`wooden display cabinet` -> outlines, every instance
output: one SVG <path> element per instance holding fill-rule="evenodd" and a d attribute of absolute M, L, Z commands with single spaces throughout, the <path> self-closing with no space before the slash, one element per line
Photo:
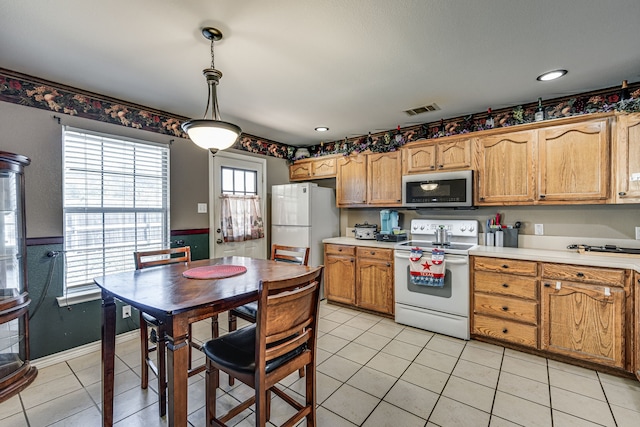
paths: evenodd
<path fill-rule="evenodd" d="M 30 300 L 27 288 L 26 255 L 26 232 L 24 208 L 24 167 L 30 164 L 28 157 L 0 151 L 0 403 L 25 389 L 36 377 L 37 369 L 30 365 L 28 311 Z"/>

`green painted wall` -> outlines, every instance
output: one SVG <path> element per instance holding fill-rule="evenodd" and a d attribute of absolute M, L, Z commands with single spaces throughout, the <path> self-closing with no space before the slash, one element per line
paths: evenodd
<path fill-rule="evenodd" d="M 62 245 L 36 245 L 27 247 L 27 272 L 29 292 L 31 300 L 29 341 L 32 360 L 100 340 L 101 336 L 101 300 L 97 300 L 65 307 L 59 307 L 56 298 L 63 294 L 63 253 L 56 258 L 47 257 L 48 251 L 62 251 Z M 184 240 L 184 244 L 192 247 L 192 260 L 209 258 L 209 234 L 196 234 L 194 235 L 172 236 L 172 246 L 178 240 Z M 134 310 L 130 318 L 122 319 L 120 314 L 117 317 L 116 334 L 123 333 L 140 327 L 138 313 Z M 117 302 L 117 313 L 121 313 L 121 303 Z"/>

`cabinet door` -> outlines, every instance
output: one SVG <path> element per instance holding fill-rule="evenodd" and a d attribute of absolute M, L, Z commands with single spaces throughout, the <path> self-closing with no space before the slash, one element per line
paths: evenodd
<path fill-rule="evenodd" d="M 394 307 L 393 265 L 391 261 L 368 258 L 358 258 L 356 278 L 357 285 L 357 306 L 371 310 L 389 314 L 393 314 Z"/>
<path fill-rule="evenodd" d="M 535 198 L 535 181 L 536 177 L 535 162 L 535 150 L 537 135 L 536 130 L 531 130 L 484 137 L 478 138 L 478 169 L 476 175 L 476 205 L 485 205 L 517 204 L 517 202 L 533 202 Z"/>
<path fill-rule="evenodd" d="M 311 174 L 313 178 L 330 178 L 336 176 L 336 157 L 330 158 L 321 158 L 314 160 L 311 164 Z"/>
<path fill-rule="evenodd" d="M 432 142 L 422 143 L 410 144 L 402 148 L 403 166 L 403 174 L 407 175 L 410 174 L 422 173 L 435 171 L 436 167 L 436 144 Z"/>
<path fill-rule="evenodd" d="M 635 321 L 633 325 L 633 332 L 634 330 L 633 338 L 635 341 L 635 353 L 634 368 L 636 376 L 640 381 L 640 273 L 636 272 L 634 273 L 635 293 Z"/>
<path fill-rule="evenodd" d="M 325 254 L 325 271 L 324 275 L 325 295 L 328 300 L 354 305 L 355 303 L 355 257 Z"/>
<path fill-rule="evenodd" d="M 614 153 L 616 169 L 616 176 L 615 197 L 616 203 L 640 203 L 640 114 L 619 115 L 617 126 L 617 134 Z"/>
<path fill-rule="evenodd" d="M 367 163 L 365 155 L 346 157 L 339 159 L 338 164 L 336 186 L 336 196 L 337 206 L 342 207 L 353 205 L 362 205 L 366 204 L 366 193 L 367 187 L 366 183 L 367 175 Z"/>
<path fill-rule="evenodd" d="M 625 290 L 617 288 L 544 280 L 541 288 L 542 348 L 545 350 L 592 362 L 623 368 L 625 360 L 624 348 Z M 561 283 L 558 290 L 556 283 Z"/>
<path fill-rule="evenodd" d="M 311 162 L 307 161 L 299 161 L 289 166 L 289 179 L 292 181 L 307 180 L 311 178 Z"/>
<path fill-rule="evenodd" d="M 372 154 L 367 155 L 367 201 L 369 205 L 397 206 L 401 206 L 401 151 Z"/>
<path fill-rule="evenodd" d="M 540 130 L 539 137 L 539 201 L 590 201 L 603 203 L 607 199 L 610 181 L 609 176 L 609 131 L 607 119 L 553 127 Z"/>
<path fill-rule="evenodd" d="M 465 169 L 471 167 L 471 146 L 470 139 L 463 139 L 449 142 L 441 142 L 436 145 L 437 170 L 460 169 Z"/>

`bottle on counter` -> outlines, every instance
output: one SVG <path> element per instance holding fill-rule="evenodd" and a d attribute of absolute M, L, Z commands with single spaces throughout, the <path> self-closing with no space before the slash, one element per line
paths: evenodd
<path fill-rule="evenodd" d="M 628 88 L 628 84 L 627 80 L 623 80 L 622 83 L 620 93 L 620 100 L 623 100 L 630 99 L 630 93 Z"/>
<path fill-rule="evenodd" d="M 543 106 L 542 105 L 542 98 L 538 97 L 538 106 L 535 113 L 534 118 L 535 122 L 542 121 L 545 119 L 545 115 Z"/>
<path fill-rule="evenodd" d="M 488 108 L 487 115 L 487 117 L 485 121 L 485 128 L 488 129 L 493 128 L 494 126 L 494 120 L 491 108 Z"/>
<path fill-rule="evenodd" d="M 498 247 L 503 247 L 504 245 L 504 233 L 502 229 L 500 228 L 496 230 L 495 235 L 495 246 Z"/>

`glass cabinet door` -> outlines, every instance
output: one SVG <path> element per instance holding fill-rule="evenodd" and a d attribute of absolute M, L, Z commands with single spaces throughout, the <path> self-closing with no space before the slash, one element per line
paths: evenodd
<path fill-rule="evenodd" d="M 26 264 L 26 233 L 24 209 L 24 167 L 30 163 L 29 159 L 22 156 L 0 151 L 0 403 L 22 390 L 35 379 L 38 370 L 29 364 L 28 311 L 30 301 L 27 289 Z"/>

